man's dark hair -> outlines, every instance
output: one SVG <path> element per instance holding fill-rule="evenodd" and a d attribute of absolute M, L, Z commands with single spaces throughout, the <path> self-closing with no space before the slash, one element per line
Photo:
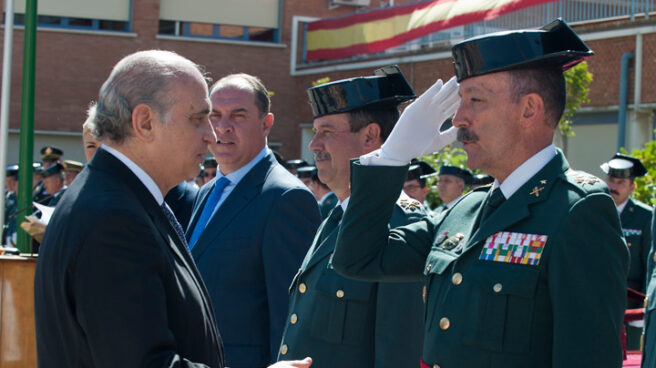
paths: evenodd
<path fill-rule="evenodd" d="M 364 108 L 351 111 L 347 114 L 349 115 L 350 132 L 357 132 L 371 123 L 375 123 L 379 125 L 381 132 L 381 140 L 384 142 L 388 137 L 399 118 L 400 114 L 397 107 L 373 108 Z"/>
<path fill-rule="evenodd" d="M 515 103 L 525 94 L 536 93 L 541 96 L 544 102 L 546 121 L 554 127 L 556 127 L 564 111 L 566 102 L 566 89 L 564 76 L 560 67 L 554 67 L 550 68 L 524 69 L 513 70 L 509 71 L 510 75 L 511 93 L 511 97 Z"/>

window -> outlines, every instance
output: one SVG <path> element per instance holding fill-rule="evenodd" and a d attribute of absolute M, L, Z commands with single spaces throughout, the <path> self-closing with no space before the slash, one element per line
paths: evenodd
<path fill-rule="evenodd" d="M 97 30 L 125 32 L 130 31 L 130 12 L 131 0 L 39 0 L 37 23 L 39 27 Z M 25 18 L 25 0 L 15 0 L 15 12 L 14 23 L 20 25 L 24 24 Z"/>

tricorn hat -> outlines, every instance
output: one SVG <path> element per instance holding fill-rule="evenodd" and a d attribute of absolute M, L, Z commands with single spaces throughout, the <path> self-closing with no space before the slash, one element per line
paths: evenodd
<path fill-rule="evenodd" d="M 417 180 L 426 178 L 436 174 L 436 170 L 432 168 L 429 164 L 423 161 L 417 160 L 413 160 L 410 164 L 408 171 L 406 180 L 412 180 L 417 179 Z"/>
<path fill-rule="evenodd" d="M 470 185 L 472 178 L 472 174 L 469 170 L 465 169 L 455 166 L 444 165 L 440 167 L 439 175 L 453 175 L 459 177 L 465 181 L 465 184 Z"/>
<path fill-rule="evenodd" d="M 594 53 L 564 21 L 557 19 L 551 23 L 539 29 L 527 30 L 505 31 L 471 38 L 456 44 L 451 48 L 454 60 L 455 73 L 459 82 L 467 78 L 497 72 L 516 69 L 556 66 L 566 70 L 594 54 Z"/>
<path fill-rule="evenodd" d="M 617 152 L 609 161 L 600 165 L 602 171 L 611 177 L 622 178 L 630 178 L 643 176 L 648 173 L 646 169 L 639 159 L 626 155 Z"/>
<path fill-rule="evenodd" d="M 304 166 L 297 169 L 297 174 L 295 175 L 299 178 L 312 178 L 316 176 L 317 176 L 318 172 L 316 167 L 314 166 Z"/>
<path fill-rule="evenodd" d="M 52 146 L 45 146 L 40 149 L 41 158 L 42 160 L 47 161 L 57 160 L 63 155 L 63 151 L 60 149 L 56 147 Z"/>
<path fill-rule="evenodd" d="M 63 170 L 63 165 L 58 162 L 41 171 L 41 175 L 44 179 L 45 178 L 61 173 Z"/>
<path fill-rule="evenodd" d="M 415 98 L 416 96 L 412 88 L 397 66 L 387 66 L 374 71 L 373 76 L 346 79 L 324 84 L 310 88 L 307 91 L 314 118 L 320 117 L 325 115 L 343 113 L 366 107 L 395 106 L 405 101 Z"/>

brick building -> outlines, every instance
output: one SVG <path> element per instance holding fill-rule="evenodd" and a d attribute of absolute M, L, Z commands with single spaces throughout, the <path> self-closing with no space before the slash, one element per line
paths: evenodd
<path fill-rule="evenodd" d="M 66 158 L 83 160 L 80 130 L 87 105 L 95 98 L 102 83 L 115 63 L 126 54 L 139 50 L 156 48 L 175 51 L 204 66 L 214 80 L 229 73 L 243 72 L 259 76 L 273 93 L 272 107 L 276 120 L 269 139 L 270 146 L 289 159 L 299 157 L 312 158 L 306 146 L 311 136 L 311 114 L 304 91 L 317 79 L 328 77 L 332 80 L 370 74 L 373 69 L 391 63 L 398 64 L 417 92 L 422 92 L 438 77 L 448 80 L 453 74 L 448 44 L 436 43 L 338 62 L 304 63 L 302 56 L 302 19 L 323 18 L 406 3 L 411 0 L 341 0 L 369 3 L 366 7 L 329 4 L 331 0 L 135 0 L 86 0 L 82 10 L 76 0 L 40 0 L 37 39 L 35 114 L 35 160 L 38 160 L 38 149 L 48 142 L 64 149 Z M 612 20 L 572 23 L 597 55 L 589 60 L 589 70 L 594 74 L 589 103 L 576 115 L 574 129 L 578 136 L 560 142 L 576 167 L 598 174 L 598 163 L 610 157 L 617 147 L 617 124 L 621 57 L 628 51 L 635 53 L 628 80 L 629 104 L 628 108 L 627 149 L 637 148 L 652 137 L 656 104 L 656 23 L 653 17 L 638 17 L 616 17 Z M 14 37 L 8 164 L 17 162 L 22 71 L 23 33 L 21 26 L 24 0 L 17 1 Z"/>

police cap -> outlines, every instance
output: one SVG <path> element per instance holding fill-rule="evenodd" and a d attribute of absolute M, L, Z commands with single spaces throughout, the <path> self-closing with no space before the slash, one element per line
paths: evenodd
<path fill-rule="evenodd" d="M 626 155 L 617 152 L 608 162 L 604 163 L 600 166 L 603 172 L 611 177 L 622 178 L 631 178 L 644 176 L 647 172 L 646 169 L 639 159 Z"/>

